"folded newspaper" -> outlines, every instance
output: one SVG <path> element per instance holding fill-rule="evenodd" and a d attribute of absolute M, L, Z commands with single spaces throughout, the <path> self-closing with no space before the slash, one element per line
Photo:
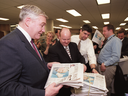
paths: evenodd
<path fill-rule="evenodd" d="M 51 83 L 55 82 L 57 87 L 59 85 L 61 85 L 59 84 L 65 85 L 76 88 L 81 88 L 79 87 L 83 86 L 83 71 L 84 69 L 83 64 L 79 63 L 62 63 L 60 64 L 53 64 L 53 65 L 50 72 L 48 79 L 46 83 L 45 88 L 49 86 Z"/>
<path fill-rule="evenodd" d="M 99 74 L 89 73 L 84 73 L 83 77 L 83 81 L 84 85 L 80 88 L 76 89 L 77 88 L 74 88 L 70 91 L 72 91 L 72 95 L 70 96 L 106 96 L 108 91 L 106 87 L 105 76 Z"/>
<path fill-rule="evenodd" d="M 96 43 L 100 46 L 102 45 L 102 41 L 106 40 L 105 39 L 105 38 L 101 33 L 100 31 L 96 30 L 93 36 L 92 41 Z"/>

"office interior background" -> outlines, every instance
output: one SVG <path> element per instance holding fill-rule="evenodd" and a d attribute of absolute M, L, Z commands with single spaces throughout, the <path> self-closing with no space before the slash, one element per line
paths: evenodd
<path fill-rule="evenodd" d="M 45 28 L 46 31 L 45 32 L 49 31 L 53 31 L 56 29 L 60 29 L 63 27 L 67 27 L 71 29 L 72 34 L 79 34 L 79 30 L 82 26 L 82 25 L 86 23 L 92 26 L 93 30 L 94 33 L 96 29 L 102 32 L 102 29 L 103 25 L 108 24 L 113 24 L 115 27 L 116 31 L 121 27 L 126 29 L 124 30 L 128 30 L 128 0 L 107 0 L 109 1 L 104 0 L 100 0 L 101 2 L 100 4 L 99 1 L 95 0 L 0 0 L 0 31 L 0 38 L 11 32 L 12 30 L 16 28 L 16 26 L 18 23 L 20 9 L 16 7 L 28 4 L 35 5 L 41 8 L 48 16 L 47 24 Z M 68 12 L 72 10 L 78 12 L 78 16 L 74 16 L 70 13 Z M 105 1 L 105 4 L 102 4 L 103 1 Z M 63 20 L 64 21 L 59 21 L 59 20 Z M 1 19 L 5 19 L 3 20 L 1 20 Z"/>

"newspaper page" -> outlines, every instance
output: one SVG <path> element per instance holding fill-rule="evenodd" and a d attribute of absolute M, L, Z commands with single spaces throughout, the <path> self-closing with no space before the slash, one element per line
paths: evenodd
<path fill-rule="evenodd" d="M 92 41 L 96 43 L 100 46 L 101 46 L 102 41 L 106 40 L 105 39 L 103 35 L 102 35 L 100 31 L 96 30 L 92 39 Z"/>
<path fill-rule="evenodd" d="M 84 73 L 84 77 L 83 78 L 84 82 L 83 83 L 89 86 L 91 86 L 102 90 L 106 90 L 106 87 L 105 76 L 103 75 L 92 73 Z"/>
<path fill-rule="evenodd" d="M 65 85 L 72 86 L 70 87 L 80 88 L 78 87 L 83 86 L 83 68 L 84 70 L 83 64 L 79 63 L 63 63 L 59 64 L 53 64 L 53 65 L 50 72 L 48 79 L 46 83 L 45 88 L 50 85 L 50 84 L 54 82 L 58 85 L 60 84 Z"/>
<path fill-rule="evenodd" d="M 105 78 L 105 76 L 99 74 L 91 73 L 84 73 L 83 78 L 83 84 L 85 84 L 81 87 L 77 89 L 76 88 L 72 88 L 71 93 L 72 91 L 72 95 L 70 96 L 106 96 L 108 91 L 106 87 Z"/>

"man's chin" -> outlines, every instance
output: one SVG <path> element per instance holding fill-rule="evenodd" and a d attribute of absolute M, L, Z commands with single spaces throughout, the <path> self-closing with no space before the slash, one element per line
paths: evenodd
<path fill-rule="evenodd" d="M 63 45 L 66 46 L 68 46 L 68 44 Z"/>
<path fill-rule="evenodd" d="M 86 40 L 88 38 L 82 38 L 82 40 Z"/>

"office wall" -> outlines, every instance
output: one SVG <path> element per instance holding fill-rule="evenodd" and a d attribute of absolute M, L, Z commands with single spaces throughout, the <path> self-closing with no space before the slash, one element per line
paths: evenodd
<path fill-rule="evenodd" d="M 0 34 L 0 38 L 8 34 L 9 32 L 10 34 L 10 25 L 8 24 L 0 24 L 0 32 L 1 30 Z M 4 35 L 3 36 L 3 34 L 4 34 Z"/>

